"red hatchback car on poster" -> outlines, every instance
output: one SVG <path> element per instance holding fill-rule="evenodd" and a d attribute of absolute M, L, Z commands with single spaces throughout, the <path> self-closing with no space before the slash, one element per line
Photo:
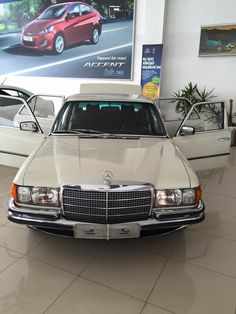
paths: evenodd
<path fill-rule="evenodd" d="M 24 47 L 42 51 L 51 51 L 57 54 L 61 54 L 65 47 L 80 43 L 88 39 L 92 45 L 98 43 L 101 32 L 101 17 L 100 13 L 90 6 L 81 2 L 65 2 L 48 7 L 42 14 L 23 28 L 21 38 L 21 42 Z"/>

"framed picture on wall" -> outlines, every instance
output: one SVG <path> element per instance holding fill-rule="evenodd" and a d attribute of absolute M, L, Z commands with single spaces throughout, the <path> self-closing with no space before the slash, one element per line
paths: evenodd
<path fill-rule="evenodd" d="M 199 56 L 209 56 L 236 55 L 236 24 L 224 24 L 220 25 L 202 26 L 201 29 L 200 40 L 199 51 Z"/>
<path fill-rule="evenodd" d="M 8 75 L 52 77 L 90 78 L 103 79 L 132 79 L 135 4 L 135 0 L 89 0 L 75 1 L 55 0 L 41 0 L 33 1 L 5 0 L 0 2 L 0 75 Z"/>

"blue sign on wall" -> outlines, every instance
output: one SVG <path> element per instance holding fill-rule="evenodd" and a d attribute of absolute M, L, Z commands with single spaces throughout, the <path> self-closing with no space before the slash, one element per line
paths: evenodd
<path fill-rule="evenodd" d="M 155 99 L 159 96 L 160 90 L 160 83 L 161 67 L 162 55 L 163 45 L 161 44 L 158 44 L 154 45 L 143 45 L 142 59 L 141 80 L 141 84 L 143 91 L 143 95 L 151 99 Z"/>

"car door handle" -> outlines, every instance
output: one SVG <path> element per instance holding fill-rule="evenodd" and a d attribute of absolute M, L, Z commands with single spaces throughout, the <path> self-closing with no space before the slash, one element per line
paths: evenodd
<path fill-rule="evenodd" d="M 218 141 L 222 142 L 225 141 L 229 141 L 231 139 L 228 137 L 221 137 L 223 138 L 219 138 Z"/>

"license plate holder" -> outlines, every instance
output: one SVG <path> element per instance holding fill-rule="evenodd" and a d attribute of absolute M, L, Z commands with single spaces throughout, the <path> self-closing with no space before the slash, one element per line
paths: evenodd
<path fill-rule="evenodd" d="M 74 230 L 74 236 L 75 238 L 88 239 L 107 239 L 107 225 L 93 224 L 76 224 Z"/>
<path fill-rule="evenodd" d="M 74 236 L 75 238 L 86 239 L 113 239 L 132 238 L 136 238 L 140 237 L 140 225 L 136 223 L 128 224 L 116 224 L 108 225 L 110 224 L 105 225 L 101 224 L 88 224 L 84 223 L 86 224 L 76 224 L 74 228 Z"/>
<path fill-rule="evenodd" d="M 113 239 L 130 238 L 136 238 L 140 237 L 140 225 L 135 223 L 131 223 L 133 224 L 121 224 L 109 225 L 109 239 Z"/>
<path fill-rule="evenodd" d="M 33 42 L 33 38 L 30 36 L 23 36 L 23 39 L 24 41 Z"/>

